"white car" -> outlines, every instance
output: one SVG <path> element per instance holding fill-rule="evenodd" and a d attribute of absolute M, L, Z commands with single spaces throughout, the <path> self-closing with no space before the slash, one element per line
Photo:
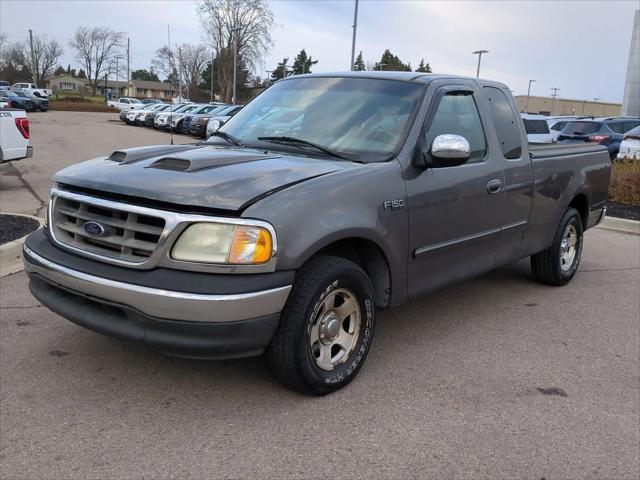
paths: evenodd
<path fill-rule="evenodd" d="M 158 114 L 155 118 L 154 123 L 154 128 L 159 129 L 163 129 L 170 128 L 171 124 L 171 120 L 175 114 L 186 113 L 191 111 L 196 108 L 197 108 L 197 104 L 187 104 L 185 105 L 177 105 L 173 108 L 166 111 Z"/>
<path fill-rule="evenodd" d="M 555 141 L 553 136 L 550 131 L 546 116 L 538 114 L 521 113 L 522 120 L 526 131 L 529 143 L 554 143 Z"/>
<path fill-rule="evenodd" d="M 54 93 L 49 89 L 44 89 L 38 88 L 36 84 L 30 83 L 17 83 L 12 85 L 12 89 L 18 91 L 29 92 L 38 97 L 47 98 Z"/>
<path fill-rule="evenodd" d="M 33 147 L 29 145 L 29 122 L 25 111 L 14 109 L 0 109 L 0 163 L 17 160 L 33 156 Z"/>
<path fill-rule="evenodd" d="M 147 113 L 155 111 L 161 111 L 169 107 L 169 104 L 160 103 L 156 103 L 151 105 L 146 105 L 142 108 L 135 109 L 126 111 L 125 118 L 126 123 L 131 124 L 137 124 L 137 122 L 144 122 Z"/>
<path fill-rule="evenodd" d="M 122 97 L 115 101 L 108 101 L 107 105 L 115 108 L 121 111 L 123 110 L 140 109 L 144 107 L 144 104 L 139 100 L 135 98 Z"/>
<path fill-rule="evenodd" d="M 636 160 L 640 160 L 640 126 L 637 126 L 629 131 L 625 134 L 621 143 L 619 152 L 617 156 L 617 160 L 629 159 Z"/>

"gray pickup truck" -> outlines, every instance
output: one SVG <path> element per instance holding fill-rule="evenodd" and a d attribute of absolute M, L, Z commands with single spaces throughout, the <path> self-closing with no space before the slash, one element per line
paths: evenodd
<path fill-rule="evenodd" d="M 280 81 L 262 93 L 204 143 L 184 145 L 165 145 L 126 149 L 68 167 L 56 174 L 50 195 L 47 224 L 28 238 L 23 251 L 32 294 L 49 309 L 93 331 L 139 342 L 167 354 L 199 358 L 228 358 L 265 354 L 276 378 L 289 387 L 314 396 L 330 393 L 349 383 L 361 368 L 372 343 L 376 310 L 397 306 L 437 288 L 531 256 L 532 277 L 550 285 L 565 285 L 575 275 L 581 258 L 584 231 L 603 219 L 610 175 L 608 150 L 598 145 L 564 146 L 530 146 L 509 89 L 504 84 L 476 79 L 402 72 L 356 72 L 294 76 Z"/>

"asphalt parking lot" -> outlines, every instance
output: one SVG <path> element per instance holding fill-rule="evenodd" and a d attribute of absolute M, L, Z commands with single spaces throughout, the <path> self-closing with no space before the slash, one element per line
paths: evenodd
<path fill-rule="evenodd" d="M 286 390 L 272 381 L 262 358 L 215 362 L 168 358 L 142 348 L 87 331 L 46 310 L 28 292 L 24 272 L 0 279 L 0 477 L 10 479 L 55 478 L 416 478 L 637 479 L 640 475 L 640 236 L 594 228 L 586 234 L 583 258 L 578 275 L 570 285 L 558 289 L 531 282 L 527 261 L 443 290 L 399 308 L 379 314 L 376 335 L 367 363 L 352 385 L 325 398 L 308 398 Z M 38 213 L 48 190 L 50 175 L 63 166 L 126 146 L 168 142 L 168 134 L 113 123 L 109 114 L 78 114 L 51 112 L 30 117 L 34 158 L 0 168 L 0 206 L 3 211 Z"/>

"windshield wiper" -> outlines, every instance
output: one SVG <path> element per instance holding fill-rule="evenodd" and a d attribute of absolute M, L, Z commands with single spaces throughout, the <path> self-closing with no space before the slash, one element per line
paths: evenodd
<path fill-rule="evenodd" d="M 211 136 L 216 136 L 220 137 L 237 146 L 242 147 L 245 145 L 239 140 L 230 134 L 224 131 L 218 130 L 217 130 L 213 132 Z"/>
<path fill-rule="evenodd" d="M 350 160 L 350 159 L 332 150 L 325 147 L 312 142 L 306 140 L 288 136 L 263 136 L 256 139 L 262 141 L 273 143 L 288 145 L 295 145 L 301 147 L 308 146 L 334 157 L 344 160 Z"/>

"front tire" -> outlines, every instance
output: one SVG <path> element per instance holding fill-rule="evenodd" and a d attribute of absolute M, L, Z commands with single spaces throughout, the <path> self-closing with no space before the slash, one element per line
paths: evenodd
<path fill-rule="evenodd" d="M 568 283 L 575 276 L 580 262 L 583 246 L 583 225 L 580 215 L 576 209 L 569 208 L 562 217 L 554 238 L 554 242 L 548 249 L 531 256 L 531 263 L 532 273 L 535 279 L 542 283 L 555 286 L 562 286 Z"/>
<path fill-rule="evenodd" d="M 356 264 L 343 258 L 328 256 L 319 256 L 306 264 L 299 272 L 292 290 L 281 316 L 279 326 L 267 351 L 267 356 L 272 373 L 285 386 L 309 395 L 325 395 L 346 386 L 357 375 L 367 356 L 374 333 L 374 312 L 373 287 L 365 272 Z"/>

